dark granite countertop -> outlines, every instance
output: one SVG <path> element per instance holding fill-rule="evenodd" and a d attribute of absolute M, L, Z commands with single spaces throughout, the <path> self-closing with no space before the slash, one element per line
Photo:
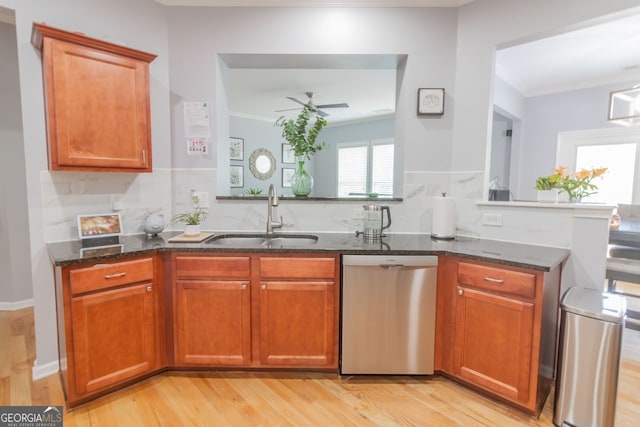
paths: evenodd
<path fill-rule="evenodd" d="M 123 236 L 119 240 L 119 245 L 108 248 L 83 248 L 81 240 L 47 243 L 48 254 L 53 264 L 59 266 L 113 259 L 148 253 L 177 251 L 210 252 L 262 252 L 275 253 L 290 252 L 355 254 L 372 255 L 379 254 L 406 255 L 437 255 L 448 254 L 478 260 L 495 262 L 501 264 L 546 271 L 550 270 L 565 260 L 570 254 L 569 249 L 462 237 L 458 237 L 454 240 L 434 240 L 427 234 L 392 234 L 383 238 L 381 242 L 374 244 L 364 243 L 362 238 L 350 233 L 311 233 L 319 238 L 315 244 L 301 247 L 281 248 L 268 248 L 259 245 L 223 246 L 204 243 L 168 243 L 170 239 L 181 232 L 165 232 L 156 237 L 148 238 L 144 234 Z M 228 234 L 232 232 L 216 232 L 216 234 Z"/>

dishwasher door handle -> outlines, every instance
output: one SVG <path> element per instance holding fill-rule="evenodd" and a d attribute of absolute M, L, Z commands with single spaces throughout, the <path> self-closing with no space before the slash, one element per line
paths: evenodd
<path fill-rule="evenodd" d="M 385 269 L 399 269 L 405 266 L 403 265 L 405 264 L 379 264 L 379 267 Z"/>

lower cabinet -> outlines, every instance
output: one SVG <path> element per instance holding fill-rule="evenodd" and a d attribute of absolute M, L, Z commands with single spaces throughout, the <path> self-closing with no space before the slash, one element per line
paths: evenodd
<path fill-rule="evenodd" d="M 437 368 L 451 377 L 510 403 L 535 415 L 539 414 L 550 390 L 555 368 L 557 311 L 560 285 L 560 266 L 549 272 L 539 271 L 450 257 L 444 257 L 439 284 L 438 339 L 436 351 Z"/>
<path fill-rule="evenodd" d="M 282 258 L 260 257 L 260 294 L 259 303 L 260 361 L 261 365 L 274 366 L 295 366 L 337 368 L 337 299 L 338 281 L 336 269 L 337 261 L 333 258 Z"/>
<path fill-rule="evenodd" d="M 176 276 L 174 294 L 175 330 L 175 361 L 177 365 L 227 365 L 244 366 L 251 363 L 251 305 L 249 284 L 250 280 L 250 257 L 188 256 L 175 256 L 175 272 Z"/>
<path fill-rule="evenodd" d="M 209 366 L 272 368 L 292 367 L 325 370 L 337 368 L 338 338 L 339 256 L 293 256 L 257 254 L 246 256 L 231 255 L 173 254 L 174 274 L 174 316 L 176 320 L 174 334 L 174 360 L 177 367 L 204 365 Z"/>
<path fill-rule="evenodd" d="M 72 266 L 57 268 L 56 278 L 60 363 L 63 386 L 69 406 L 80 403 L 87 398 L 146 375 L 160 368 L 163 364 L 160 347 L 161 310 L 162 286 L 157 286 L 154 278 L 155 258 L 142 258 L 119 262 Z"/>

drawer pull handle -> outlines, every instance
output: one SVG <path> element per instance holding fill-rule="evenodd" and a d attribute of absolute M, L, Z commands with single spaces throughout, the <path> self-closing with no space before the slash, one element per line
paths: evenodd
<path fill-rule="evenodd" d="M 490 277 L 484 276 L 486 277 L 483 277 L 484 280 L 490 282 L 500 284 L 504 283 L 504 280 L 502 279 L 498 279 Z"/>
<path fill-rule="evenodd" d="M 464 293 L 465 292 L 461 289 L 458 289 L 458 295 L 462 296 Z"/>
<path fill-rule="evenodd" d="M 152 285 L 151 287 L 150 285 L 146 287 L 146 291 L 148 292 L 152 292 Z"/>
<path fill-rule="evenodd" d="M 119 278 L 123 277 L 128 273 L 124 272 L 120 272 L 122 273 L 118 273 L 107 275 L 105 275 L 104 278 L 107 279 Z"/>
<path fill-rule="evenodd" d="M 266 284 L 262 284 L 261 288 L 262 290 L 266 290 L 267 287 Z"/>
<path fill-rule="evenodd" d="M 245 290 L 248 288 L 248 284 L 244 283 L 242 285 L 242 289 Z"/>

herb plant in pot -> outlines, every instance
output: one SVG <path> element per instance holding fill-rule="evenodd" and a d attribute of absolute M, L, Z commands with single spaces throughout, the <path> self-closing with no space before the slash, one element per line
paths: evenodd
<path fill-rule="evenodd" d="M 327 145 L 323 142 L 316 143 L 317 137 L 321 130 L 327 125 L 327 121 L 323 117 L 314 114 L 316 119 L 313 125 L 309 126 L 309 122 L 313 112 L 306 106 L 305 106 L 295 120 L 291 119 L 286 120 L 284 116 L 280 117 L 276 122 L 276 126 L 282 127 L 282 137 L 290 144 L 296 158 L 298 166 L 291 179 L 291 186 L 293 194 L 297 196 L 309 196 L 313 185 L 313 177 L 306 171 L 305 164 L 305 159 L 310 160 L 312 155 L 316 152 L 322 150 Z"/>
<path fill-rule="evenodd" d="M 558 194 L 559 190 L 560 178 L 561 178 L 559 174 L 554 174 L 549 176 L 537 178 L 536 183 L 535 189 L 537 190 L 537 201 L 543 203 L 554 203 L 558 201 Z"/>
<path fill-rule="evenodd" d="M 191 212 L 177 214 L 173 216 L 171 222 L 176 223 L 185 223 L 184 235 L 191 236 L 200 234 L 200 225 L 206 218 L 208 214 L 206 210 L 200 207 L 197 207 Z"/>

